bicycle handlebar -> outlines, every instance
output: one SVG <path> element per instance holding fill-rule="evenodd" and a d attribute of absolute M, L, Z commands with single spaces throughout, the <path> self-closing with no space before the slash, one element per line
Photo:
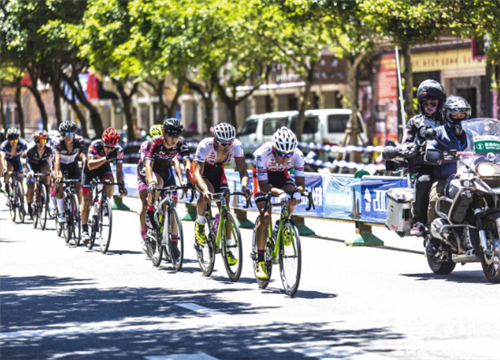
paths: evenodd
<path fill-rule="evenodd" d="M 307 197 L 309 203 L 306 209 L 308 212 L 311 208 L 315 209 L 315 206 L 311 192 L 306 192 L 304 191 L 299 193 L 303 196 Z M 275 194 L 270 192 L 265 196 L 266 204 L 263 212 L 267 211 L 270 201 L 272 197 L 278 197 L 281 195 L 279 194 Z M 291 195 L 292 195 L 297 192 L 300 192 L 298 191 L 296 190 L 291 192 L 286 192 Z M 280 203 L 285 203 L 285 200 Z"/>
<path fill-rule="evenodd" d="M 242 196 L 246 197 L 246 194 L 242 192 L 231 192 L 227 189 L 219 193 L 214 193 L 212 194 L 212 198 L 215 200 L 220 199 L 227 196 Z M 251 205 L 251 199 L 249 198 L 247 199 L 246 200 L 246 205 L 243 207 L 246 209 L 250 207 Z"/>
<path fill-rule="evenodd" d="M 194 198 L 194 190 L 190 185 L 182 186 L 172 185 L 170 186 L 169 186 L 161 188 L 156 188 L 155 191 L 173 192 L 179 190 L 192 190 L 191 195 L 189 202 L 192 202 Z"/>
<path fill-rule="evenodd" d="M 49 174 L 39 173 L 35 173 L 34 172 L 33 177 L 43 177 L 52 176 Z"/>

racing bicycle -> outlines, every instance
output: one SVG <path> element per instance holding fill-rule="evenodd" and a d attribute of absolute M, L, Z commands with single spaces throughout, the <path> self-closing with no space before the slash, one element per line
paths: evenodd
<path fill-rule="evenodd" d="M 15 223 L 17 214 L 19 215 L 19 219 L 21 223 L 24 223 L 26 212 L 24 205 L 24 199 L 22 185 L 17 177 L 22 174 L 22 172 L 16 171 L 12 171 L 7 174 L 11 175 L 10 180 L 10 192 L 6 194 L 8 198 L 7 206 L 9 207 L 11 219 Z"/>
<path fill-rule="evenodd" d="M 32 176 L 35 178 L 34 196 L 34 200 L 32 204 L 31 203 L 33 218 L 33 227 L 36 228 L 39 224 L 41 230 L 45 230 L 49 210 L 48 208 L 49 200 L 49 196 L 47 188 L 47 185 L 43 182 L 43 178 L 50 176 L 50 174 L 36 173 Z"/>
<path fill-rule="evenodd" d="M 63 198 L 63 203 L 65 215 L 65 223 L 59 223 L 59 209 L 56 210 L 56 230 L 58 235 L 64 234 L 65 243 L 70 243 L 71 239 L 73 239 L 71 245 L 78 247 L 81 240 L 81 220 L 78 202 L 78 198 L 75 191 L 75 183 L 82 181 L 79 179 L 62 179 L 64 197 Z M 64 178 L 68 177 L 65 173 Z"/>
<path fill-rule="evenodd" d="M 221 253 L 228 276 L 234 282 L 239 280 L 242 271 L 243 253 L 241 236 L 239 227 L 234 216 L 230 211 L 227 205 L 226 197 L 235 196 L 246 196 L 241 192 L 231 192 L 227 189 L 221 192 L 213 194 L 212 197 L 215 201 L 221 202 L 221 206 L 218 219 L 214 219 L 210 202 L 207 206 L 205 213 L 206 224 L 208 224 L 208 236 L 205 236 L 207 240 L 203 245 L 195 241 L 194 249 L 195 248 L 200 269 L 205 276 L 210 276 L 213 270 L 215 262 L 215 255 Z M 228 252 L 231 252 L 236 262 L 228 257 Z M 245 208 L 250 207 L 250 199 L 248 199 Z M 228 235 L 232 235 L 229 238 L 233 240 L 228 242 Z"/>
<path fill-rule="evenodd" d="M 272 223 L 269 224 L 268 234 L 269 234 L 265 249 L 265 259 L 268 276 L 268 279 L 260 279 L 256 277 L 259 288 L 265 289 L 268 285 L 270 281 L 272 272 L 272 266 L 279 263 L 282 283 L 286 294 L 293 298 L 298 289 L 301 275 L 301 246 L 299 233 L 293 219 L 289 218 L 288 208 L 285 201 L 282 200 L 280 217 L 275 224 L 274 231 L 272 228 Z M 257 249 L 256 226 L 253 231 L 252 242 L 252 250 L 251 257 L 254 263 L 254 273 L 256 270 L 258 261 L 257 254 Z M 305 211 L 309 211 L 311 207 L 315 208 L 312 197 L 312 193 L 301 193 L 308 198 L 309 204 Z M 269 193 L 265 197 L 266 203 L 264 210 L 265 213 L 270 205 L 272 197 L 280 196 Z M 260 220 L 260 215 L 255 222 L 257 226 Z"/>

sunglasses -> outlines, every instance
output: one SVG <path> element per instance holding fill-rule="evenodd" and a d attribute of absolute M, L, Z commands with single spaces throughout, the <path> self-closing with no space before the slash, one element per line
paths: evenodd
<path fill-rule="evenodd" d="M 17 143 L 18 141 L 18 139 L 12 139 L 8 141 L 12 143 Z"/>
<path fill-rule="evenodd" d="M 181 136 L 179 135 L 181 134 L 177 133 L 166 132 L 165 135 L 166 135 L 173 138 L 178 138 Z"/>
<path fill-rule="evenodd" d="M 115 149 L 116 147 L 117 146 L 105 145 L 103 146 L 106 148 L 111 149 Z"/>
<path fill-rule="evenodd" d="M 47 139 L 39 139 L 34 142 L 39 143 L 45 144 L 47 143 Z"/>
<path fill-rule="evenodd" d="M 65 132 L 64 135 L 66 137 L 74 136 L 76 134 L 73 132 Z"/>
<path fill-rule="evenodd" d="M 226 143 L 218 142 L 218 145 L 224 148 L 229 147 L 233 145 L 233 142 Z"/>
<path fill-rule="evenodd" d="M 423 103 L 423 107 L 426 108 L 430 106 L 435 107 L 438 105 L 438 101 L 432 101 L 430 102 L 425 102 Z"/>
<path fill-rule="evenodd" d="M 293 151 L 292 153 L 286 153 L 278 152 L 277 150 L 277 155 L 282 158 L 289 158 L 293 155 Z"/>

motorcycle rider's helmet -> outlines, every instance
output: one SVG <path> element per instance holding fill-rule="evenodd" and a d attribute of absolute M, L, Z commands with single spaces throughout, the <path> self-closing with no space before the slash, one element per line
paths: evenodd
<path fill-rule="evenodd" d="M 443 106 L 446 99 L 446 91 L 444 87 L 437 81 L 428 79 L 422 82 L 419 86 L 417 90 L 417 96 L 420 112 L 431 118 L 435 118 L 441 111 Z M 438 100 L 438 105 L 436 111 L 432 114 L 426 114 L 423 104 L 425 100 Z"/>
<path fill-rule="evenodd" d="M 471 108 L 468 102 L 463 98 L 459 96 L 451 95 L 446 100 L 443 111 L 446 125 L 454 131 L 455 135 L 459 135 L 463 132 L 462 125 L 462 121 L 469 120 L 471 116 Z M 465 115 L 465 118 L 454 119 L 451 115 L 459 113 L 464 111 Z"/>
<path fill-rule="evenodd" d="M 297 145 L 297 140 L 295 134 L 291 130 L 286 127 L 282 127 L 276 131 L 273 136 L 272 142 L 274 149 L 282 153 L 287 154 L 292 152 L 296 149 Z"/>
<path fill-rule="evenodd" d="M 18 129 L 16 128 L 9 128 L 7 132 L 7 139 L 10 140 L 15 140 L 19 139 L 20 135 L 20 133 Z"/>

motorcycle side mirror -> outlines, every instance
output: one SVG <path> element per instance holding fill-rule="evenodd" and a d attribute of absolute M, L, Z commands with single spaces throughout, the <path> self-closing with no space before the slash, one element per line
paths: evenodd
<path fill-rule="evenodd" d="M 427 149 L 425 153 L 425 159 L 424 157 L 425 162 L 431 165 L 440 165 L 444 159 L 444 155 L 442 151 L 438 149 Z"/>
<path fill-rule="evenodd" d="M 433 129 L 427 129 L 424 134 L 426 139 L 429 140 L 434 140 L 436 137 L 436 131 Z"/>

